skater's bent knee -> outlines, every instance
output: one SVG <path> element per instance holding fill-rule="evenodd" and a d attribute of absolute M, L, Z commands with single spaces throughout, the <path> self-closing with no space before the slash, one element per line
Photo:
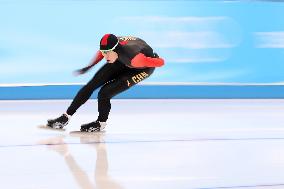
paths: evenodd
<path fill-rule="evenodd" d="M 101 90 L 98 92 L 98 99 L 110 99 L 111 97 L 111 96 L 107 91 Z"/>

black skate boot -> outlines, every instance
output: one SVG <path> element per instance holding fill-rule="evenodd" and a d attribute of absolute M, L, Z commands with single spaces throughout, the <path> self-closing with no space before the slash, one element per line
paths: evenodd
<path fill-rule="evenodd" d="M 47 122 L 47 126 L 55 129 L 63 129 L 63 127 L 67 125 L 69 121 L 69 119 L 68 115 L 64 114 L 63 113 L 60 117 L 53 119 L 51 119 L 47 120 L 48 124 Z"/>
<path fill-rule="evenodd" d="M 105 127 L 106 126 L 106 122 L 102 122 L 97 121 L 93 122 L 81 125 L 81 127 L 80 131 L 83 132 L 98 132 L 102 131 Z"/>

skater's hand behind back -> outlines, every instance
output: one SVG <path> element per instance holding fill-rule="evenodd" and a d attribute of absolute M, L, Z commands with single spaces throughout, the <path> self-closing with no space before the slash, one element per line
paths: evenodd
<path fill-rule="evenodd" d="M 91 66 L 87 66 L 87 67 L 82 68 L 74 71 L 73 74 L 76 76 L 84 74 L 88 71 L 89 71 L 90 67 Z"/>

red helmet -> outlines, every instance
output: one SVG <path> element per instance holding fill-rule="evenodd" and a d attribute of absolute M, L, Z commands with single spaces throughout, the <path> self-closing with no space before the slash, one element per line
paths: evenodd
<path fill-rule="evenodd" d="M 114 50 L 115 48 L 119 43 L 119 41 L 117 37 L 113 34 L 106 34 L 101 38 L 100 43 L 100 50 Z"/>

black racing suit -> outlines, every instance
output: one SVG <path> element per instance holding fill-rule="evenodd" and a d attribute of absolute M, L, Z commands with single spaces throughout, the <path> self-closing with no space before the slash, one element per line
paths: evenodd
<path fill-rule="evenodd" d="M 126 90 L 145 79 L 149 77 L 154 71 L 156 66 L 150 63 L 148 64 L 146 63 L 139 67 L 134 67 L 132 64 L 134 58 L 139 54 L 147 57 L 153 60 L 158 59 L 153 52 L 152 48 L 148 44 L 142 40 L 138 38 L 132 37 L 118 37 L 120 44 L 120 48 L 117 49 L 118 59 L 113 63 L 107 63 L 102 66 L 96 73 L 92 79 L 83 87 L 79 91 L 68 108 L 66 112 L 69 115 L 73 115 L 79 107 L 87 101 L 95 90 L 101 87 L 100 91 L 98 93 L 98 109 L 99 115 L 97 120 L 103 122 L 107 121 L 108 117 L 111 107 L 110 99 L 120 93 Z M 140 58 L 136 63 L 140 64 L 141 60 Z"/>

